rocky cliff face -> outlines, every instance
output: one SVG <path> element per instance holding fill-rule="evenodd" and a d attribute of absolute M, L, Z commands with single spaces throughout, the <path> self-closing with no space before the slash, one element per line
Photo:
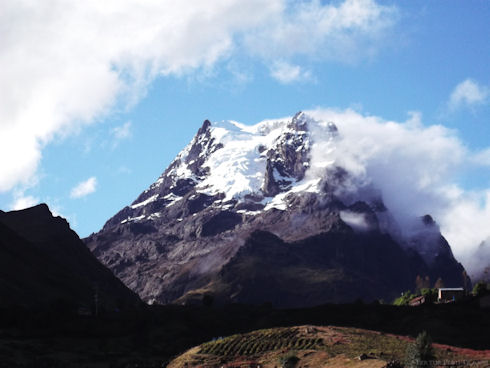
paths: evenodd
<path fill-rule="evenodd" d="M 59 304 L 73 308 L 81 307 L 90 308 L 94 307 L 96 296 L 99 308 L 113 309 L 134 306 L 140 303 L 139 298 L 98 261 L 73 231 L 69 227 L 68 223 L 60 217 L 53 217 L 47 206 L 43 204 L 25 210 L 0 213 L 0 306 L 47 307 Z"/>
<path fill-rule="evenodd" d="M 176 158 L 162 175 L 129 206 L 124 208 L 106 223 L 101 231 L 88 237 L 85 242 L 95 255 L 145 301 L 162 303 L 198 301 L 207 293 L 224 302 L 234 301 L 259 303 L 272 302 L 279 306 L 301 306 L 332 302 L 345 302 L 362 297 L 366 299 L 391 298 L 400 292 L 413 287 L 416 276 L 428 276 L 434 280 L 440 277 L 449 285 L 460 286 L 463 268 L 453 257 L 449 246 L 440 233 L 436 224 L 427 217 L 419 219 L 416 230 L 407 235 L 400 231 L 377 190 L 366 185 L 350 191 L 348 196 L 341 196 L 339 188 L 353 185 L 351 174 L 328 158 L 312 167 L 312 150 L 318 139 L 322 139 L 322 148 L 333 151 L 341 133 L 333 122 L 317 122 L 301 112 L 291 119 L 265 121 L 250 127 L 236 122 L 211 123 L 206 120 L 192 141 Z M 311 128 L 322 132 L 321 136 L 313 136 Z"/>

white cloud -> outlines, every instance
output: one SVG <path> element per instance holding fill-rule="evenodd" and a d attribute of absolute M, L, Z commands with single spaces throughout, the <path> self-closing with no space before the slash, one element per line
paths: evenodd
<path fill-rule="evenodd" d="M 31 207 L 36 205 L 40 203 L 39 199 L 35 197 L 29 195 L 25 195 L 22 193 L 16 193 L 14 196 L 14 200 L 11 204 L 10 206 L 10 210 L 19 210 Z"/>
<path fill-rule="evenodd" d="M 288 84 L 293 82 L 302 81 L 306 81 L 311 79 L 311 72 L 303 70 L 300 66 L 291 64 L 284 61 L 277 61 L 272 64 L 271 69 L 271 76 L 276 79 L 280 82 L 284 84 Z"/>
<path fill-rule="evenodd" d="M 280 0 L 223 1 L 215 0 L 194 3 L 153 0 L 143 2 L 135 0 L 123 0 L 69 2 L 55 0 L 48 2 L 3 2 L 0 17 L 2 32 L 0 43 L 0 157 L 16 157 L 0 165 L 0 191 L 6 191 L 18 184 L 28 182 L 35 173 L 41 158 L 42 148 L 56 137 L 68 134 L 110 112 L 116 101 L 135 102 L 144 95 L 146 86 L 159 75 L 180 74 L 201 68 L 209 68 L 232 52 L 234 34 L 261 24 L 264 20 L 281 10 Z"/>
<path fill-rule="evenodd" d="M 454 111 L 464 107 L 471 108 L 475 106 L 483 104 L 488 102 L 490 91 L 488 87 L 483 86 L 479 84 L 475 81 L 470 79 L 466 79 L 455 87 L 449 98 L 448 105 L 450 111 Z"/>
<path fill-rule="evenodd" d="M 385 204 L 393 212 L 398 223 L 407 231 L 411 227 L 414 217 L 431 214 L 441 226 L 441 231 L 450 243 L 456 257 L 465 265 L 475 266 L 472 255 L 481 242 L 490 237 L 490 189 L 477 192 L 465 190 L 457 184 L 458 175 L 472 166 L 476 168 L 480 165 L 488 165 L 488 161 L 475 161 L 475 154 L 469 151 L 453 130 L 437 125 L 427 126 L 422 123 L 420 115 L 414 114 L 405 122 L 387 121 L 379 117 L 363 115 L 352 110 L 317 109 L 308 113 L 320 120 L 335 122 L 339 130 L 339 139 L 334 149 L 321 137 L 322 131 L 312 132 L 317 141 L 312 147 L 312 155 L 311 170 L 322 170 L 322 161 L 333 160 L 354 174 L 356 182 L 368 185 L 372 184 L 381 190 Z M 488 157 L 489 147 L 482 156 Z"/>
<path fill-rule="evenodd" d="M 447 211 L 440 214 L 443 233 L 450 243 L 456 256 L 469 270 L 471 275 L 474 270 L 480 270 L 490 265 L 490 259 L 475 259 L 474 254 L 478 246 L 484 241 L 490 237 L 490 189 L 477 192 L 472 192 L 458 191 L 457 195 L 449 196 L 448 200 Z"/>
<path fill-rule="evenodd" d="M 80 198 L 92 193 L 96 191 L 96 187 L 97 183 L 96 177 L 91 177 L 86 180 L 78 184 L 71 190 L 70 195 L 71 198 Z"/>
<path fill-rule="evenodd" d="M 15 157 L 15 160 L 4 160 L 0 166 L 0 192 L 8 191 L 18 185 L 29 183 L 35 175 L 45 146 L 55 139 L 72 133 L 110 113 L 116 103 L 133 104 L 145 95 L 147 85 L 158 76 L 179 75 L 198 70 L 210 70 L 218 62 L 244 52 L 257 56 L 268 63 L 279 55 L 285 60 L 295 55 L 344 60 L 351 59 L 356 55 L 370 55 L 377 47 L 376 40 L 393 22 L 394 9 L 377 4 L 374 0 L 348 0 L 337 5 L 322 5 L 318 0 L 297 3 L 284 0 L 211 0 L 204 2 L 178 2 L 167 0 L 120 0 L 67 2 L 60 0 L 46 1 L 3 2 L 0 17 L 2 28 L 0 49 L 0 157 Z"/>
<path fill-rule="evenodd" d="M 265 26 L 247 34 L 245 38 L 246 44 L 252 53 L 257 54 L 266 59 L 288 58 L 299 55 L 305 55 L 318 60 L 334 60 L 351 63 L 366 57 L 371 57 L 380 47 L 380 39 L 386 36 L 386 31 L 396 23 L 398 13 L 395 7 L 381 5 L 373 0 L 347 0 L 341 3 L 328 4 L 324 5 L 318 0 L 309 1 L 291 2 L 289 6 L 278 16 L 269 20 Z"/>

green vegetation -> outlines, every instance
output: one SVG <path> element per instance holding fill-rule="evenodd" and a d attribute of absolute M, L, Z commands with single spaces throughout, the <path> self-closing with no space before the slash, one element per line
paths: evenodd
<path fill-rule="evenodd" d="M 401 296 L 394 300 L 393 305 L 400 306 L 408 305 L 411 300 L 419 296 L 425 296 L 427 303 L 433 303 L 437 301 L 438 293 L 438 288 L 422 288 L 419 293 L 413 293 L 409 290 L 404 292 Z"/>
<path fill-rule="evenodd" d="M 403 292 L 401 296 L 398 298 L 394 300 L 393 305 L 398 306 L 408 305 L 410 301 L 411 300 L 416 297 L 417 297 L 417 295 L 412 293 L 409 289 L 408 291 Z"/>
<path fill-rule="evenodd" d="M 415 368 L 424 367 L 428 366 L 429 362 L 435 359 L 434 352 L 432 346 L 432 340 L 426 331 L 424 331 L 418 335 L 416 341 L 408 346 L 406 357 L 406 368 Z"/>

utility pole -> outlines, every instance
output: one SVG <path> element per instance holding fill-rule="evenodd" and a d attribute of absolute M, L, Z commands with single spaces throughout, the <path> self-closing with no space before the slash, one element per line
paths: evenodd
<path fill-rule="evenodd" d="M 95 312 L 95 316 L 98 317 L 99 301 L 98 289 L 98 285 L 99 284 L 95 283 L 94 290 L 94 296 Z"/>

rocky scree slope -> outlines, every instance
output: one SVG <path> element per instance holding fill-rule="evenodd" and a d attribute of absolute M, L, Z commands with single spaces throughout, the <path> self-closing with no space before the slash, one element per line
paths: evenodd
<path fill-rule="evenodd" d="M 150 303 L 200 302 L 205 295 L 212 296 L 216 302 L 271 303 L 281 307 L 306 306 L 329 302 L 347 302 L 359 298 L 367 300 L 394 297 L 402 291 L 413 288 L 417 274 L 435 281 L 440 276 L 448 286 L 460 286 L 463 268 L 454 258 L 450 248 L 430 216 L 417 219 L 415 229 L 405 236 L 383 203 L 381 193 L 367 184 L 345 195 L 342 187 L 352 186 L 353 176 L 327 155 L 334 150 L 341 133 L 333 122 L 316 121 L 301 111 L 292 118 L 269 120 L 250 126 L 231 121 L 212 123 L 206 120 L 191 142 L 175 159 L 160 177 L 131 204 L 107 221 L 102 230 L 86 238 L 85 242 L 95 255 L 144 300 Z M 321 138 L 327 159 L 320 162 L 312 160 L 311 150 Z"/>

